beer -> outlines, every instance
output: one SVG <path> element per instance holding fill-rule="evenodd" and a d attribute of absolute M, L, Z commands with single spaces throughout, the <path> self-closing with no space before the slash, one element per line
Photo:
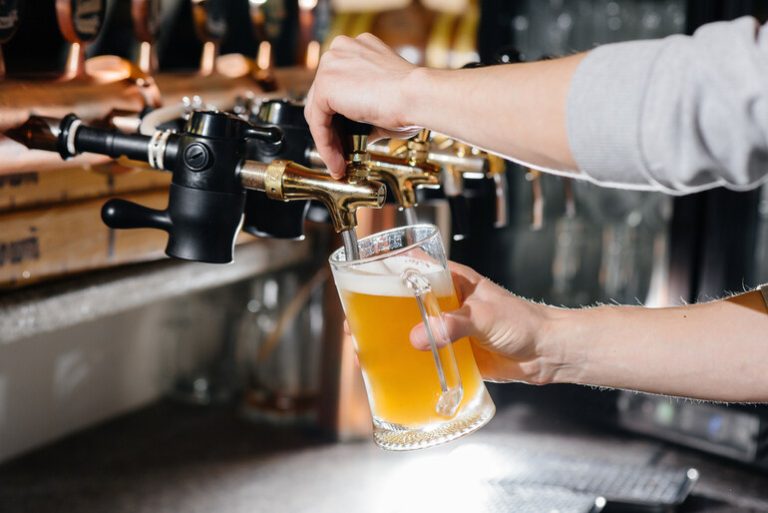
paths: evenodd
<path fill-rule="evenodd" d="M 448 423 L 447 434 L 455 430 L 455 436 L 446 436 L 447 440 L 473 430 L 488 421 L 493 413 L 493 406 L 489 398 L 476 364 L 469 339 L 463 338 L 452 344 L 458 371 L 458 377 L 447 372 L 448 385 L 453 388 L 459 380 L 463 393 L 458 407 L 450 417 L 441 412 L 437 406 L 442 390 L 432 351 L 418 350 L 411 345 L 409 337 L 412 328 L 422 321 L 416 298 L 401 278 L 405 269 L 415 269 L 428 280 L 442 312 L 449 312 L 460 307 L 448 270 L 434 261 L 406 256 L 395 256 L 384 260 L 366 262 L 349 269 L 335 269 L 335 279 L 354 340 L 372 412 L 376 442 L 387 448 L 413 448 L 398 446 L 397 437 L 411 430 L 421 433 L 433 431 Z M 447 361 L 445 353 L 451 348 L 444 346 L 438 349 L 442 361 Z"/>

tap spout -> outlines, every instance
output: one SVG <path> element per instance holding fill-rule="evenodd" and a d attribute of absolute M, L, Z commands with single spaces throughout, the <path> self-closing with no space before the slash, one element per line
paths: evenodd
<path fill-rule="evenodd" d="M 247 159 L 241 166 L 239 172 L 241 183 L 245 188 L 264 191 L 272 199 L 285 201 L 300 200 L 318 200 L 328 209 L 336 232 L 340 233 L 354 229 L 357 225 L 356 212 L 360 207 L 381 208 L 386 198 L 386 189 L 383 183 L 372 180 L 347 177 L 341 180 L 335 180 L 326 172 L 310 169 L 292 162 L 283 160 L 276 160 L 268 164 Z"/>

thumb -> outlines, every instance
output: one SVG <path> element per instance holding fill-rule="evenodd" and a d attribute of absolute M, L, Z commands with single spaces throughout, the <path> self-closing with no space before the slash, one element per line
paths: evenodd
<path fill-rule="evenodd" d="M 474 327 L 470 318 L 468 308 L 462 307 L 454 311 L 443 314 L 442 318 L 447 334 L 448 339 L 452 342 L 471 335 L 475 332 Z M 410 339 L 411 343 L 416 349 L 423 350 L 430 350 L 430 343 L 428 334 L 424 323 L 419 323 L 410 331 Z M 438 333 L 434 334 L 439 339 L 435 341 L 440 345 L 442 336 Z"/>

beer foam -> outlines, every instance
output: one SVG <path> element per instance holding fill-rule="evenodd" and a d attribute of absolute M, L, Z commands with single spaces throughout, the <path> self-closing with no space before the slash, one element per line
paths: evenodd
<path fill-rule="evenodd" d="M 406 256 L 396 256 L 387 259 L 363 263 L 342 269 L 337 269 L 334 273 L 335 282 L 339 290 L 377 296 L 413 296 L 411 290 L 403 283 L 402 276 L 406 270 L 414 269 L 420 273 L 429 281 L 434 293 L 440 296 L 452 295 L 452 284 L 449 273 L 436 263 Z"/>

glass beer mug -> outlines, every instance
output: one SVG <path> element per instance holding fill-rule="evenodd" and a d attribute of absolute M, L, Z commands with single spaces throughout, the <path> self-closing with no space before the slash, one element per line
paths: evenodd
<path fill-rule="evenodd" d="M 414 225 L 377 233 L 359 241 L 360 260 L 346 262 L 344 248 L 337 249 L 329 258 L 335 281 L 355 343 L 373 418 L 374 441 L 385 450 L 404 450 L 428 447 L 449 441 L 474 431 L 486 424 L 494 415 L 495 407 L 485 387 L 475 361 L 469 339 L 464 338 L 450 344 L 441 313 L 454 310 L 460 306 L 447 265 L 447 260 L 438 229 L 432 225 Z M 423 321 L 430 341 L 430 351 L 419 351 L 411 345 L 409 337 L 412 327 Z"/>

